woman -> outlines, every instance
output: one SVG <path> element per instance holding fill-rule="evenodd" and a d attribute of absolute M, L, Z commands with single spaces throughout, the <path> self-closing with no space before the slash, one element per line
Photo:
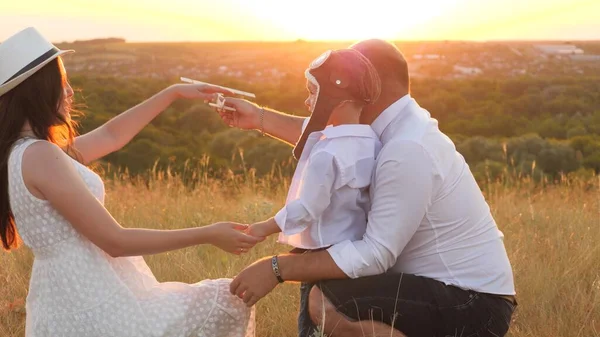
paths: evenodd
<path fill-rule="evenodd" d="M 90 133 L 77 137 L 68 111 L 74 94 L 68 82 L 60 56 L 68 51 L 60 51 L 31 27 L 0 44 L 0 233 L 4 249 L 16 248 L 20 237 L 35 255 L 27 303 L 26 336 L 248 336 L 254 333 L 253 311 L 246 308 L 243 302 L 229 293 L 229 279 L 207 280 L 191 285 L 180 283 L 158 283 L 140 255 L 155 254 L 199 244 L 212 244 L 226 251 L 238 254 L 254 246 L 260 240 L 243 233 L 244 225 L 229 223 L 218 223 L 203 227 L 169 231 L 122 228 L 103 206 L 104 188 L 101 178 L 84 165 L 100 158 L 124 146 L 146 125 L 177 98 L 209 99 L 216 88 L 199 85 L 177 85 L 167 88 L 143 103 L 127 111 Z"/>

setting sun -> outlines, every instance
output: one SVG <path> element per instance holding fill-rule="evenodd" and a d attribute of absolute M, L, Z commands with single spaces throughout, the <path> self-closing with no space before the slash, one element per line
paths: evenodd
<path fill-rule="evenodd" d="M 270 24 L 300 38 L 310 40 L 353 40 L 376 37 L 387 39 L 395 39 L 420 25 L 427 24 L 436 17 L 442 14 L 445 8 L 449 7 L 450 2 L 442 0 L 434 0 L 406 3 L 392 2 L 384 0 L 373 0 L 358 6 L 349 5 L 347 1 L 339 0 L 327 1 L 311 0 L 289 4 L 277 4 L 278 2 L 266 0 L 261 0 L 252 2 L 251 9 L 249 3 L 247 10 L 254 10 L 255 16 L 261 18 L 261 21 Z"/>

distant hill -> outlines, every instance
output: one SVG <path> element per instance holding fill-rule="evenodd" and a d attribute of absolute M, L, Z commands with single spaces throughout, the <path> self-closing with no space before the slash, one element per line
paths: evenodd
<path fill-rule="evenodd" d="M 126 40 L 122 38 L 100 38 L 100 39 L 80 40 L 75 40 L 72 44 L 87 45 L 99 44 L 116 43 L 126 43 Z"/>

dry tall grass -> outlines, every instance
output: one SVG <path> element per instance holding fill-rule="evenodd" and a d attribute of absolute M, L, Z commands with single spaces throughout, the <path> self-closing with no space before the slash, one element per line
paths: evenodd
<path fill-rule="evenodd" d="M 600 337 L 600 180 L 596 177 L 588 181 L 565 182 L 559 186 L 534 187 L 531 182 L 524 180 L 510 187 L 500 183 L 490 184 L 484 190 L 498 224 L 505 235 L 505 241 L 514 269 L 520 306 L 515 315 L 510 334 L 514 337 L 536 336 Z M 122 174 L 107 184 L 107 206 L 111 212 L 125 227 L 180 228 L 227 220 L 250 222 L 273 215 L 284 200 L 286 183 L 274 177 L 261 180 L 232 178 L 228 181 L 212 181 L 205 177 L 199 177 L 200 183 L 195 189 L 186 188 L 179 179 L 163 174 L 156 174 L 146 183 L 133 183 Z M 287 250 L 270 239 L 242 257 L 238 257 L 224 253 L 215 248 L 201 246 L 149 257 L 147 261 L 159 280 L 194 282 L 206 278 L 232 277 L 247 264 L 258 258 Z M 26 298 L 32 255 L 26 248 L 9 254 L 0 253 L 0 336 L 24 336 L 24 313 L 22 302 Z M 297 285 L 285 283 L 258 304 L 258 336 L 295 336 L 298 295 Z"/>

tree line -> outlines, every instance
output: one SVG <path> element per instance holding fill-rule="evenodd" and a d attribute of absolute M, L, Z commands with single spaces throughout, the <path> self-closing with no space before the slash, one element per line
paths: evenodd
<path fill-rule="evenodd" d="M 454 141 L 458 150 L 466 159 L 478 179 L 493 179 L 509 170 L 518 174 L 541 178 L 557 179 L 562 174 L 579 171 L 600 173 L 600 78 L 536 78 L 524 77 L 517 79 L 464 79 L 458 80 L 414 79 L 411 84 L 411 95 L 439 121 L 440 129 Z M 290 147 L 258 133 L 235 130 L 224 125 L 217 114 L 203 102 L 177 101 L 139 134 L 132 142 L 119 152 L 109 155 L 101 165 L 125 169 L 132 175 L 142 174 L 153 168 L 169 168 L 177 173 L 200 165 L 210 175 L 230 174 L 251 171 L 258 176 L 275 173 L 289 176 L 294 167 Z M 85 115 L 79 120 L 81 132 L 86 132 L 142 101 L 173 82 L 155 79 L 120 79 L 116 77 L 90 77 L 75 75 L 70 81 L 78 89 L 76 100 L 78 109 Z M 303 76 L 288 76 L 277 84 L 250 84 L 228 78 L 211 78 L 210 82 L 251 91 L 257 94 L 257 103 L 299 115 L 308 115 L 303 103 L 306 95 Z"/>

